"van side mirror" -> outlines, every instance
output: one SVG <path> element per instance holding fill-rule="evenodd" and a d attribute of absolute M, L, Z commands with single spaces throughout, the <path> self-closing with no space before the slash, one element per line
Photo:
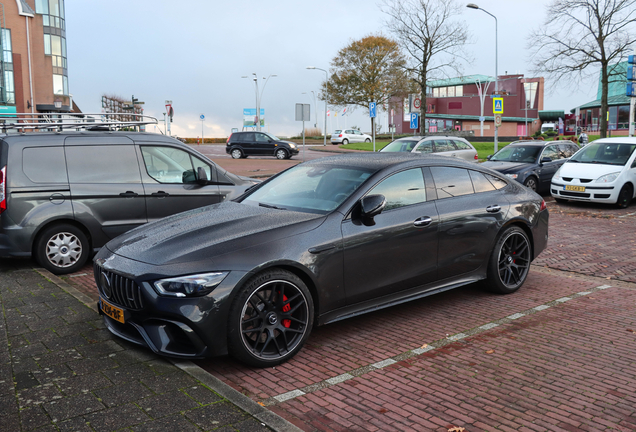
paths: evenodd
<path fill-rule="evenodd" d="M 198 167 L 197 170 L 197 183 L 203 185 L 208 184 L 208 180 L 207 174 L 204 168 L 202 167 Z"/>

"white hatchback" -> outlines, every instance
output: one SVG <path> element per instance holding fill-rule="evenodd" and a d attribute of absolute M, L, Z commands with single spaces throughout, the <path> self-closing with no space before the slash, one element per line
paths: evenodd
<path fill-rule="evenodd" d="M 355 129 L 348 129 L 346 130 L 335 130 L 331 137 L 331 143 L 335 145 L 340 144 L 347 145 L 345 144 L 360 142 L 371 142 L 372 137 L 359 131 Z"/>
<path fill-rule="evenodd" d="M 551 181 L 551 195 L 559 202 L 570 200 L 614 204 L 621 208 L 626 208 L 634 197 L 636 189 L 636 138 L 618 137 L 597 140 L 582 148 L 575 154 L 556 172 Z"/>

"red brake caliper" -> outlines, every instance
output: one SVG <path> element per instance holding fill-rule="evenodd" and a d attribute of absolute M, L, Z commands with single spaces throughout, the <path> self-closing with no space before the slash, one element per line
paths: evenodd
<path fill-rule="evenodd" d="M 285 328 L 289 328 L 291 324 L 291 320 L 287 319 L 283 319 L 285 320 L 282 320 L 282 323 Z M 283 306 L 282 311 L 284 312 L 288 312 L 292 309 L 291 308 L 290 304 L 287 304 Z M 287 296 L 283 295 L 283 300 L 285 303 L 288 299 Z"/>

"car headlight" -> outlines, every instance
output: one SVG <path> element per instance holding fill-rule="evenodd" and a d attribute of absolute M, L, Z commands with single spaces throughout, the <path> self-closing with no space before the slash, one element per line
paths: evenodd
<path fill-rule="evenodd" d="M 595 182 L 598 183 L 608 183 L 612 182 L 616 180 L 620 173 L 621 172 L 614 172 L 616 173 L 612 173 L 604 175 L 598 178 Z"/>
<path fill-rule="evenodd" d="M 512 179 L 516 179 L 518 178 L 518 174 L 506 174 L 504 175 Z"/>
<path fill-rule="evenodd" d="M 216 272 L 212 273 L 198 274 L 172 278 L 162 279 L 154 282 L 154 286 L 161 295 L 180 297 L 193 297 L 204 296 L 208 294 L 217 286 L 218 286 L 230 272 Z"/>
<path fill-rule="evenodd" d="M 294 143 L 289 143 L 290 148 L 294 149 L 296 148 L 296 144 Z"/>

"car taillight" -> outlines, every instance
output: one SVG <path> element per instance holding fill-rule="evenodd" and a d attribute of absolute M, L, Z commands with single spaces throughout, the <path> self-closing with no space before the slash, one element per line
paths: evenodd
<path fill-rule="evenodd" d="M 227 144 L 228 144 L 231 138 L 232 134 L 229 134 L 231 135 L 227 138 L 226 143 Z"/>
<path fill-rule="evenodd" d="M 1 169 L 0 171 L 0 213 L 1 213 L 7 209 L 6 196 L 6 166 Z"/>
<path fill-rule="evenodd" d="M 540 211 L 542 211 L 546 209 L 547 208 L 545 200 L 542 199 L 541 205 L 540 207 Z"/>
<path fill-rule="evenodd" d="M 339 134 L 339 137 L 343 137 L 343 134 Z"/>
<path fill-rule="evenodd" d="M 474 160 L 478 160 L 479 159 L 478 154 L 475 154 L 474 156 Z"/>

